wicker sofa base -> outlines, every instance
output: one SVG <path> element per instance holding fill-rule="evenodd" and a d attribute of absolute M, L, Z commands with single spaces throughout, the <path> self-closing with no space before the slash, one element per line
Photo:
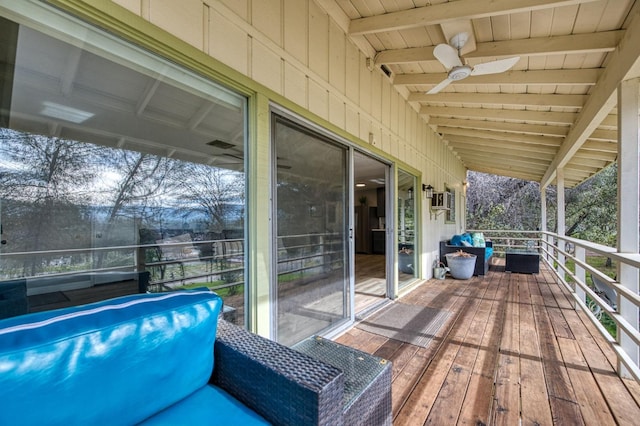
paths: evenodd
<path fill-rule="evenodd" d="M 446 263 L 446 259 L 445 255 L 449 253 L 454 253 L 460 250 L 477 256 L 473 275 L 477 276 L 480 275 L 486 275 L 488 271 L 490 257 L 486 257 L 486 251 L 485 247 L 471 247 L 450 245 L 448 241 L 440 241 L 440 258 L 442 262 Z M 492 241 L 486 241 L 486 247 L 492 247 Z"/>
<path fill-rule="evenodd" d="M 219 320 L 215 347 L 215 367 L 211 382 L 219 386 L 272 423 L 278 425 L 365 425 L 369 426 L 392 425 L 391 389 L 392 363 L 386 362 L 374 379 L 358 385 L 359 390 L 354 398 L 348 396 L 354 382 L 346 379 L 345 366 L 338 367 L 311 355 L 282 345 L 247 331 L 223 320 Z M 379 358 L 361 352 L 363 359 L 370 360 Z M 356 350 L 330 341 L 331 345 L 340 345 L 346 352 Z"/>

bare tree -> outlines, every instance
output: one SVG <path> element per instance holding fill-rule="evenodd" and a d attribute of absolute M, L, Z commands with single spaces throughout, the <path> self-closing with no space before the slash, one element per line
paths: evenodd
<path fill-rule="evenodd" d="M 204 214 L 209 222 L 209 231 L 220 232 L 226 229 L 242 228 L 245 194 L 245 182 L 244 173 L 231 170 L 196 164 L 190 164 L 188 170 L 188 177 L 182 181 L 180 188 L 182 198 L 190 207 L 186 212 L 187 216 L 195 214 Z"/>
<path fill-rule="evenodd" d="M 94 146 L 59 138 L 23 133 L 7 129 L 0 129 L 0 163 L 1 167 L 0 182 L 0 195 L 3 200 L 3 230 L 8 240 L 7 251 L 42 251 L 66 248 L 77 245 L 79 236 L 85 234 L 80 231 L 84 214 L 82 207 L 89 194 L 75 189 L 84 187 L 93 177 L 93 170 L 87 168 L 87 159 L 93 154 Z M 42 260 L 40 256 L 25 257 L 24 271 L 33 274 L 42 268 Z"/>

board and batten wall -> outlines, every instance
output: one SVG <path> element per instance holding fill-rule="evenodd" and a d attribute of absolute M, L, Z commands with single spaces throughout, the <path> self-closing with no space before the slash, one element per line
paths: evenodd
<path fill-rule="evenodd" d="M 464 223 L 464 202 L 462 182 L 466 179 L 466 168 L 417 112 L 393 86 L 389 78 L 379 69 L 368 69 L 366 56 L 353 44 L 339 24 L 329 16 L 319 3 L 312 0 L 112 0 L 117 4 L 209 55 L 274 93 L 294 103 L 315 116 L 350 134 L 364 146 L 371 145 L 388 156 L 421 172 L 422 183 L 433 185 L 436 191 L 442 191 L 445 185 L 456 189 L 457 224 L 445 223 L 444 215 L 430 215 L 428 202 L 422 196 L 423 276 L 430 276 L 432 264 L 438 248 L 438 241 L 460 231 Z"/>

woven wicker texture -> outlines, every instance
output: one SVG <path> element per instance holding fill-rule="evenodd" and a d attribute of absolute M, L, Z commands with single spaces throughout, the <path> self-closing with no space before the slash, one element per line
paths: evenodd
<path fill-rule="evenodd" d="M 340 370 L 282 345 L 246 331 L 220 319 L 215 347 L 215 363 L 212 381 L 269 421 L 277 425 L 343 425 L 342 403 L 344 388 L 344 376 Z"/>

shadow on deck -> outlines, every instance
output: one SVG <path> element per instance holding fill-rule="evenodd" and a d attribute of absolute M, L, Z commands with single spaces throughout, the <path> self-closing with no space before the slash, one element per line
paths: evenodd
<path fill-rule="evenodd" d="M 583 312 L 574 310 L 571 296 L 556 283 L 551 272 L 542 265 L 539 274 L 504 273 L 504 263 L 491 266 L 489 274 L 467 280 L 428 280 L 407 295 L 395 302 L 448 311 L 448 319 L 433 335 L 430 343 L 424 347 L 412 344 L 405 338 L 392 338 L 367 331 L 357 324 L 336 341 L 388 359 L 393 362 L 393 408 L 395 425 L 441 424 L 525 424 L 529 425 L 562 424 L 636 424 L 640 418 L 640 386 L 635 381 L 619 379 L 615 371 L 616 357 Z"/>

